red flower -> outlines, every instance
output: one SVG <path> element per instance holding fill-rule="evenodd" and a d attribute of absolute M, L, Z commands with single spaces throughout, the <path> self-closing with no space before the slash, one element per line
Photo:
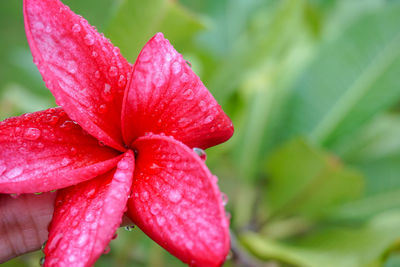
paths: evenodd
<path fill-rule="evenodd" d="M 61 107 L 25 115 L 0 122 L 0 193 L 31 193 L 58 189 L 53 219 L 49 227 L 49 237 L 45 250 L 45 266 L 91 266 L 105 249 L 120 224 L 124 211 L 149 236 L 174 255 L 193 266 L 217 266 L 223 263 L 229 249 L 229 223 L 226 217 L 216 179 L 209 171 L 203 161 L 192 149 L 196 147 L 204 149 L 225 141 L 231 137 L 233 130 L 231 122 L 199 79 L 161 33 L 156 34 L 144 47 L 133 67 L 121 56 L 118 48 L 114 46 L 83 19 L 57 0 L 24 0 L 24 11 L 26 32 L 33 56 L 46 84 Z"/>

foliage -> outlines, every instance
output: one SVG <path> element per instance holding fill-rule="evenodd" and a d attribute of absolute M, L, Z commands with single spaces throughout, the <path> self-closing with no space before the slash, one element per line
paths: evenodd
<path fill-rule="evenodd" d="M 233 258 L 227 261 L 226 266 L 242 266 L 244 262 L 276 262 L 281 265 L 306 266 L 399 266 L 400 214 L 400 116 L 399 111 L 400 89 L 400 3 L 396 1 L 372 0 L 228 0 L 180 1 L 158 0 L 145 1 L 131 0 L 85 0 L 64 0 L 72 9 L 88 18 L 90 22 L 106 33 L 128 59 L 133 60 L 146 40 L 157 31 L 162 31 L 192 64 L 194 69 L 233 120 L 236 131 L 233 140 L 208 151 L 207 164 L 218 177 L 221 190 L 226 192 L 230 199 L 227 207 L 232 216 L 232 234 L 238 238 L 240 244 L 233 247 Z M 1 1 L 0 6 L 0 118 L 38 110 L 54 105 L 54 101 L 46 90 L 32 61 L 23 31 L 22 1 Z M 136 229 L 132 232 L 119 231 L 119 237 L 111 243 L 111 252 L 100 259 L 96 266 L 179 266 L 179 263 Z M 4 266 L 35 266 L 40 257 L 40 252 L 11 261 Z M 241 257 L 243 250 L 249 254 L 246 260 Z"/>

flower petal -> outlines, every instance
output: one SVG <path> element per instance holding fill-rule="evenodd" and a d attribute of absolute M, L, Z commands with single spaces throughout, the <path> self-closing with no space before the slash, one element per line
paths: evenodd
<path fill-rule="evenodd" d="M 102 254 L 121 223 L 123 214 L 126 209 L 126 204 L 131 188 L 134 165 L 133 152 L 129 151 L 124 154 L 124 158 L 119 162 L 116 171 L 112 171 L 95 179 L 59 191 L 56 200 L 54 216 L 49 228 L 49 238 L 44 251 L 45 255 L 45 266 L 92 266 L 100 255 Z"/>
<path fill-rule="evenodd" d="M 138 152 L 132 188 L 132 196 L 128 201 L 128 215 L 142 230 L 159 244 L 184 262 L 194 266 L 219 266 L 224 262 L 229 250 L 229 222 L 225 215 L 221 195 L 216 183 L 216 178 L 212 175 L 203 162 L 190 148 L 170 137 L 155 135 L 151 135 L 137 139 L 133 144 Z"/>
<path fill-rule="evenodd" d="M 97 140 L 83 131 L 81 127 L 72 121 L 61 108 L 54 108 L 43 111 L 24 115 L 0 122 L 0 193 L 28 193 L 48 191 L 69 186 L 90 179 L 106 172 L 116 166 L 120 157 L 118 151 L 100 145 Z"/>
<path fill-rule="evenodd" d="M 122 142 L 120 120 L 121 106 L 125 87 L 132 68 L 119 52 L 119 49 L 113 46 L 108 39 L 101 35 L 81 17 L 75 14 L 58 0 L 24 0 L 24 12 L 26 33 L 34 60 L 39 69 L 47 86 L 53 93 L 58 104 L 63 107 L 69 116 L 76 121 L 88 132 L 106 144 L 122 151 Z"/>
<path fill-rule="evenodd" d="M 158 133 L 163 133 L 170 135 L 191 147 L 207 148 L 228 140 L 233 135 L 233 125 L 216 101 L 197 76 L 186 63 L 183 58 L 159 32 L 147 43 L 141 52 L 135 64 L 131 82 L 125 94 L 122 115 L 122 124 L 123 136 L 127 145 L 135 139 L 143 135 L 147 132 Z"/>

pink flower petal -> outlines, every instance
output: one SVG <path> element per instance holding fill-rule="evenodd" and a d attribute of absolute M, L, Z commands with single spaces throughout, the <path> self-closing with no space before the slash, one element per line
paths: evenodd
<path fill-rule="evenodd" d="M 24 12 L 26 33 L 34 60 L 45 81 L 47 86 L 52 92 L 58 104 L 63 107 L 70 117 L 77 122 L 88 132 L 108 145 L 123 151 L 120 121 L 121 108 L 124 90 L 132 68 L 119 52 L 119 49 L 113 46 L 110 41 L 97 32 L 86 20 L 75 14 L 58 0 L 24 0 Z"/>
<path fill-rule="evenodd" d="M 117 169 L 90 181 L 68 188 L 59 191 L 56 200 L 54 216 L 49 228 L 49 238 L 44 251 L 46 256 L 45 261 L 45 266 L 92 266 L 104 251 L 106 247 L 111 240 L 115 232 L 121 223 L 123 214 L 126 209 L 126 204 L 130 191 L 134 166 L 133 152 L 129 151 L 124 154 L 124 158 L 118 163 Z"/>
<path fill-rule="evenodd" d="M 193 266 L 220 266 L 224 261 L 230 248 L 229 239 L 229 222 L 225 215 L 221 195 L 216 183 L 216 179 L 210 172 L 199 156 L 186 146 L 170 137 L 155 135 L 150 135 L 136 140 L 133 145 L 138 151 L 132 189 L 132 195 L 128 202 L 128 216 L 149 236 L 171 253 L 183 261 Z"/>
<path fill-rule="evenodd" d="M 72 121 L 60 107 L 34 113 L 27 114 L 0 122 L 0 193 L 29 193 L 47 191 L 72 185 L 90 179 L 106 172 L 115 166 L 120 158 L 118 151 L 100 145 L 97 140 L 83 131 L 81 127 Z"/>
<path fill-rule="evenodd" d="M 159 32 L 147 43 L 141 52 L 135 64 L 131 82 L 125 94 L 122 116 L 122 124 L 123 136 L 127 145 L 135 139 L 143 135 L 147 132 L 158 133 L 163 133 L 170 135 L 191 147 L 207 148 L 228 140 L 233 135 L 233 127 L 230 120 L 197 76 L 186 63 L 182 57 Z"/>

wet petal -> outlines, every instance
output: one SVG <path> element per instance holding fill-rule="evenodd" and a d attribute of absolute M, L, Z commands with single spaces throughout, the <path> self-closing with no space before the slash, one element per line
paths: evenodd
<path fill-rule="evenodd" d="M 49 238 L 44 251 L 46 256 L 45 261 L 45 266 L 92 266 L 104 251 L 110 241 L 121 223 L 123 214 L 126 209 L 126 204 L 130 191 L 134 166 L 133 152 L 129 151 L 124 154 L 124 158 L 118 163 L 118 167 L 113 171 L 87 182 L 68 188 L 59 191 L 56 200 L 54 216 L 49 228 Z"/>
<path fill-rule="evenodd" d="M 0 122 L 0 193 L 30 193 L 48 191 L 69 186 L 95 177 L 113 168 L 119 160 L 119 151 L 100 145 L 96 139 L 89 135 L 78 125 L 72 121 L 61 108 L 54 108 L 43 111 L 27 114 Z"/>
<path fill-rule="evenodd" d="M 182 143 L 170 137 L 151 135 L 139 139 L 133 143 L 138 152 L 132 189 L 132 196 L 128 202 L 128 215 L 143 231 L 164 248 L 184 262 L 194 266 L 218 266 L 223 263 L 229 250 L 229 222 L 225 215 L 222 198 L 216 183 L 216 178 L 212 175 L 198 155 Z"/>
<path fill-rule="evenodd" d="M 120 126 L 120 116 L 123 93 L 132 68 L 121 55 L 118 48 L 114 47 L 109 40 L 100 34 L 81 17 L 75 14 L 58 0 L 24 0 L 24 12 L 26 33 L 34 60 L 39 69 L 47 86 L 55 97 L 58 104 L 63 107 L 70 117 L 77 122 L 88 132 L 105 143 L 117 149 L 123 150 Z"/>
<path fill-rule="evenodd" d="M 233 135 L 233 127 L 231 122 L 213 97 L 197 76 L 186 63 L 182 57 L 159 32 L 144 47 L 135 64 L 131 83 L 125 95 L 122 118 L 122 124 L 124 140 L 128 144 L 138 137 L 143 136 L 146 132 L 163 133 L 170 135 L 191 147 L 207 148 L 225 141 Z"/>

